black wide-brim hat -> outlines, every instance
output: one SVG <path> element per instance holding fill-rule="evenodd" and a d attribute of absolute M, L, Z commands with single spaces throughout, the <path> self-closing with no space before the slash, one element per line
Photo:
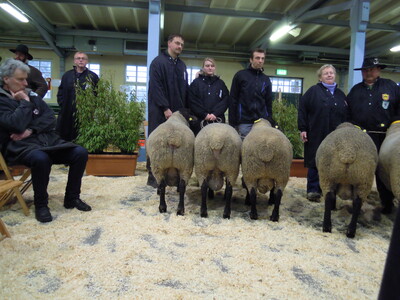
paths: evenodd
<path fill-rule="evenodd" d="M 10 51 L 14 53 L 19 52 L 20 52 L 26 55 L 26 56 L 28 60 L 32 60 L 33 58 L 34 57 L 30 54 L 29 53 L 29 48 L 25 45 L 21 44 L 19 45 L 14 49 L 9 49 Z"/>
<path fill-rule="evenodd" d="M 353 70 L 361 70 L 376 67 L 380 67 L 378 68 L 383 69 L 387 67 L 387 65 L 381 64 L 379 63 L 379 59 L 377 58 L 365 58 L 364 60 L 361 68 L 356 68 Z"/>

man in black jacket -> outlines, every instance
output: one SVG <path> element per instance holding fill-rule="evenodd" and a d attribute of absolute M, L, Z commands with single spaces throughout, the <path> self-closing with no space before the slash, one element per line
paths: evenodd
<path fill-rule="evenodd" d="M 66 72 L 63 76 L 57 94 L 57 101 L 60 107 L 60 111 L 57 120 L 57 130 L 62 138 L 67 141 L 71 141 L 75 140 L 78 134 L 78 129 L 76 125 L 75 112 L 76 114 L 76 92 L 75 87 L 78 83 L 82 89 L 85 89 L 87 85 L 91 84 L 96 85 L 100 78 L 93 72 L 89 70 L 86 66 L 88 62 L 88 56 L 82 52 L 76 52 L 74 56 L 74 65 L 73 69 Z"/>
<path fill-rule="evenodd" d="M 32 60 L 33 56 L 29 52 L 29 48 L 25 45 L 20 44 L 14 49 L 8 49 L 15 54 L 14 59 L 21 61 L 28 65 L 30 69 L 27 80 L 28 86 L 26 86 L 43 98 L 46 94 L 48 90 L 48 86 L 40 71 L 36 68 L 27 64 L 28 60 Z"/>
<path fill-rule="evenodd" d="M 267 119 L 272 122 L 272 102 L 273 98 L 272 89 L 272 85 L 269 77 L 263 73 L 263 67 L 265 60 L 265 51 L 262 49 L 256 49 L 251 52 L 250 63 L 249 67 L 236 73 L 233 79 L 230 93 L 231 97 L 231 102 L 229 106 L 229 124 L 237 128 L 242 138 L 244 138 L 250 131 L 254 122 L 260 118 Z"/>
<path fill-rule="evenodd" d="M 188 76 L 185 63 L 179 57 L 183 49 L 184 43 L 184 39 L 182 35 L 176 34 L 171 34 L 168 38 L 168 48 L 154 59 L 150 65 L 149 76 L 148 107 L 148 116 L 149 120 L 148 131 L 149 136 L 153 130 L 159 125 L 164 122 L 176 111 L 187 106 L 188 80 Z M 149 178 L 147 184 L 156 187 L 156 183 L 151 171 L 150 162 L 147 160 L 147 168 L 149 172 Z"/>
<path fill-rule="evenodd" d="M 400 87 L 395 84 L 392 80 L 381 78 L 380 75 L 382 69 L 386 68 L 386 65 L 380 63 L 378 58 L 365 58 L 361 67 L 353 70 L 362 70 L 363 81 L 353 86 L 347 97 L 347 101 L 349 106 L 350 116 L 350 120 L 355 124 L 366 130 L 374 142 L 379 152 L 387 129 L 394 121 L 400 120 Z M 383 207 L 382 213 L 390 213 L 393 208 L 393 195 L 385 186 L 376 173 L 376 181 L 377 187 Z"/>
<path fill-rule="evenodd" d="M 47 188 L 52 164 L 66 164 L 70 166 L 64 200 L 64 207 L 69 209 L 74 208 L 83 211 L 88 211 L 92 208 L 80 199 L 81 180 L 85 169 L 88 156 L 87 149 L 72 143 L 62 140 L 55 131 L 55 118 L 54 113 L 40 97 L 26 88 L 29 70 L 28 66 L 21 62 L 13 59 L 8 59 L 0 67 L 0 139 L 1 149 L 8 163 L 14 163 L 23 164 L 31 168 L 36 220 L 43 222 L 51 222 L 52 218 L 48 205 L 48 197 Z"/>

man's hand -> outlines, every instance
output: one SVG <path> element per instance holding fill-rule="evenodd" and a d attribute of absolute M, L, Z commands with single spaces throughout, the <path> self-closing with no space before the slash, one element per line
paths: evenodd
<path fill-rule="evenodd" d="M 218 118 L 213 114 L 207 114 L 207 116 L 205 118 L 206 121 L 214 121 Z"/>
<path fill-rule="evenodd" d="M 23 133 L 17 134 L 11 134 L 10 138 L 14 141 L 18 141 L 24 139 L 28 137 L 32 134 L 32 130 L 30 129 L 26 129 Z"/>
<path fill-rule="evenodd" d="M 307 136 L 307 132 L 304 131 L 300 133 L 301 141 L 302 139 L 303 143 L 307 142 L 308 140 Z"/>
<path fill-rule="evenodd" d="M 172 111 L 169 109 L 168 109 L 164 111 L 164 115 L 167 120 L 172 114 Z"/>
<path fill-rule="evenodd" d="M 29 96 L 24 92 L 26 91 L 19 91 L 15 93 L 11 92 L 11 94 L 15 100 L 23 100 L 30 101 Z"/>

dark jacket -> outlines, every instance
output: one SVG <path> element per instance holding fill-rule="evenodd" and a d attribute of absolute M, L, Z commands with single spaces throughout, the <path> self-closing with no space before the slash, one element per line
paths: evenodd
<path fill-rule="evenodd" d="M 269 77 L 263 73 L 263 70 L 252 69 L 251 64 L 247 69 L 237 72 L 233 79 L 230 94 L 231 98 L 229 108 L 229 125 L 236 126 L 240 124 L 251 124 L 260 118 L 271 119 L 272 117 L 272 102 L 273 98 L 271 81 Z"/>
<path fill-rule="evenodd" d="M 348 107 L 345 94 L 340 89 L 335 88 L 333 96 L 331 93 L 321 82 L 308 89 L 306 93 L 300 99 L 298 111 L 298 128 L 301 132 L 306 131 L 308 140 L 304 145 L 304 161 L 306 167 L 316 167 L 315 158 L 316 152 L 323 139 L 330 133 L 340 124 L 348 120 Z"/>
<path fill-rule="evenodd" d="M 188 99 L 189 107 L 198 119 L 198 123 L 200 124 L 208 114 L 213 114 L 217 117 L 221 118 L 221 122 L 225 123 L 225 116 L 224 114 L 228 107 L 229 101 L 229 92 L 223 80 L 222 80 L 217 76 L 209 76 L 199 75 L 191 84 L 189 88 L 189 95 Z"/>
<path fill-rule="evenodd" d="M 355 124 L 369 131 L 380 131 L 385 132 L 392 122 L 396 120 L 400 120 L 400 87 L 396 85 L 396 83 L 388 79 L 378 78 L 378 79 L 371 89 L 363 82 L 356 84 L 350 91 L 347 97 L 350 113 L 350 120 Z"/>
<path fill-rule="evenodd" d="M 168 109 L 174 112 L 183 107 L 187 107 L 188 76 L 185 63 L 178 58 L 174 59 L 165 52 L 163 52 L 153 60 L 150 66 L 149 75 L 148 108 L 148 116 L 149 120 L 148 135 L 159 125 L 165 121 L 164 111 Z"/>
<path fill-rule="evenodd" d="M 32 151 L 37 149 L 47 151 L 75 147 L 76 145 L 72 143 L 66 142 L 59 137 L 55 130 L 55 118 L 54 113 L 42 99 L 40 96 L 33 92 L 29 93 L 30 102 L 25 100 L 18 101 L 13 99 L 11 95 L 6 91 L 0 88 L 0 143 L 2 146 L 2 151 L 8 163 L 18 163 L 22 161 L 24 157 Z M 14 141 L 10 139 L 10 135 L 14 133 L 22 133 L 27 129 L 32 129 L 32 134 L 28 137 L 19 141 Z"/>
<path fill-rule="evenodd" d="M 40 71 L 36 68 L 32 66 L 28 65 L 30 69 L 30 74 L 29 72 L 27 80 L 28 84 L 28 88 L 30 88 L 33 92 L 37 93 L 40 97 L 44 97 L 48 90 L 48 86 Z"/>
<path fill-rule="evenodd" d="M 73 69 L 66 72 L 63 76 L 58 90 L 57 97 L 57 101 L 60 107 L 60 111 L 57 120 L 57 130 L 62 138 L 68 141 L 72 141 L 76 138 L 78 134 L 78 130 L 76 126 L 76 121 L 75 117 L 76 109 L 76 97 L 75 84 L 77 83 L 84 89 L 89 82 L 92 82 L 96 86 L 99 79 L 97 75 L 93 72 L 87 69 L 78 76 L 78 73 L 76 73 L 76 66 Z"/>

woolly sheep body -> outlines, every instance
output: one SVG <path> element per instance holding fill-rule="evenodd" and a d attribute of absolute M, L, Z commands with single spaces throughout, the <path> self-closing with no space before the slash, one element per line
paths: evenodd
<path fill-rule="evenodd" d="M 386 136 L 382 144 L 379 152 L 378 173 L 386 188 L 393 192 L 394 197 L 400 200 L 400 123 L 395 124 L 391 125 L 387 131 Z"/>
<path fill-rule="evenodd" d="M 206 126 L 200 131 L 195 140 L 195 173 L 202 189 L 202 199 L 201 216 L 206 218 L 207 214 L 206 197 L 208 188 L 214 191 L 220 190 L 223 186 L 225 177 L 227 182 L 226 187 L 225 198 L 226 204 L 223 216 L 225 218 L 230 218 L 230 204 L 232 192 L 232 185 L 236 180 L 239 173 L 241 149 L 242 142 L 240 137 L 234 128 L 229 125 L 221 123 L 214 123 Z"/>
<path fill-rule="evenodd" d="M 319 174 L 320 184 L 322 190 L 325 197 L 325 210 L 323 232 L 331 232 L 331 210 L 334 209 L 337 195 L 344 199 L 353 199 L 353 215 L 347 231 L 347 237 L 355 237 L 357 219 L 361 209 L 362 202 L 370 193 L 373 182 L 378 159 L 377 150 L 371 138 L 364 132 L 357 128 L 352 123 L 342 123 L 321 142 L 316 154 L 316 163 Z"/>
<path fill-rule="evenodd" d="M 159 125 L 149 136 L 146 143 L 146 151 L 151 163 L 151 168 L 154 176 L 161 190 L 160 199 L 160 212 L 166 212 L 166 206 L 162 198 L 165 197 L 165 185 L 173 186 L 177 186 L 180 193 L 180 202 L 178 206 L 178 214 L 184 214 L 183 196 L 185 191 L 186 186 L 193 172 L 194 158 L 194 142 L 195 138 L 193 133 L 190 129 L 187 121 L 183 115 L 179 112 L 174 112 L 170 118 L 165 122 Z M 164 195 L 162 195 L 162 189 L 164 189 Z"/>
<path fill-rule="evenodd" d="M 288 182 L 290 174 L 290 168 L 293 156 L 292 146 L 289 140 L 282 132 L 275 128 L 273 128 L 267 120 L 262 119 L 254 124 L 251 130 L 244 140 L 242 146 L 242 170 L 244 182 L 250 195 L 251 211 L 250 216 L 253 220 L 258 218 L 255 205 L 256 199 L 256 191 L 263 193 L 271 190 L 270 198 L 272 197 L 275 201 L 275 205 L 274 210 L 271 216 L 271 220 L 278 221 L 279 217 L 279 207 L 282 194 Z"/>

